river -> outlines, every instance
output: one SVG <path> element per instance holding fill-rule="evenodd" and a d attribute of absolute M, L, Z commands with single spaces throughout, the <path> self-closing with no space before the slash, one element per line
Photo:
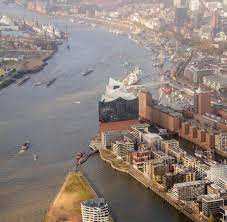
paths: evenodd
<path fill-rule="evenodd" d="M 139 47 L 124 36 L 114 36 L 101 28 L 90 30 L 84 26 L 72 25 L 70 29 L 70 50 L 64 45 L 60 46 L 59 50 L 48 63 L 44 70 L 32 75 L 30 80 L 20 87 L 13 85 L 1 91 L 0 102 L 0 222 L 40 222 L 46 210 L 58 191 L 66 175 L 73 165 L 72 160 L 74 152 L 88 149 L 89 139 L 96 134 L 98 129 L 98 123 L 97 102 L 99 97 L 104 90 L 109 77 L 120 78 L 124 70 L 123 63 L 127 60 L 140 65 L 151 78 L 158 78 L 152 70 L 151 54 Z M 116 222 L 150 222 L 154 221 L 182 222 L 188 220 L 165 202 L 133 179 L 128 176 L 113 170 L 97 156 L 94 156 L 84 165 L 83 170 L 91 183 L 100 195 L 104 196 L 110 203 Z M 0 7 L 3 13 L 15 14 L 28 17 L 40 16 L 13 5 Z M 17 155 L 16 145 L 24 142 L 29 139 L 32 143 L 32 151 L 21 155 Z M 34 82 L 50 79 L 57 76 L 57 81 L 48 88 L 42 86 L 38 87 L 33 86 Z M 95 72 L 84 78 L 81 73 L 89 67 L 95 67 Z M 56 20 L 57 25 L 62 27 L 66 24 L 65 20 Z M 32 152 L 36 153 L 39 157 L 37 161 L 33 160 Z M 44 21 L 48 18 L 43 17 Z"/>

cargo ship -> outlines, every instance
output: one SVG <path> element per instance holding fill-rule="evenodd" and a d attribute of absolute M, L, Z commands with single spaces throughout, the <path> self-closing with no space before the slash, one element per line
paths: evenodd
<path fill-rule="evenodd" d="M 95 71 L 93 69 L 89 69 L 81 74 L 84 76 L 86 76 L 92 73 L 93 72 Z"/>
<path fill-rule="evenodd" d="M 18 81 L 17 82 L 17 86 L 21 86 L 22 85 L 30 79 L 30 78 L 31 77 L 27 76 L 23 78 Z"/>
<path fill-rule="evenodd" d="M 47 82 L 46 87 L 48 87 L 52 85 L 57 79 L 58 78 L 55 78 L 51 79 L 51 80 Z"/>

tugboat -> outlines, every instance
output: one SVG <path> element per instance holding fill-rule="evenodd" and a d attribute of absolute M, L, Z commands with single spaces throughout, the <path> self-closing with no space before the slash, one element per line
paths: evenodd
<path fill-rule="evenodd" d="M 31 143 L 28 141 L 25 142 L 25 143 L 21 145 L 19 149 L 19 153 L 22 153 L 30 149 Z"/>

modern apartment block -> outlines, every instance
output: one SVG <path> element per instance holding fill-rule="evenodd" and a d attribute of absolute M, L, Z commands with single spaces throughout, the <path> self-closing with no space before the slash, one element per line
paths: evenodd
<path fill-rule="evenodd" d="M 133 149 L 134 147 L 134 143 L 127 141 L 123 141 L 119 140 L 121 141 L 115 141 L 117 142 L 113 143 L 112 148 L 114 153 L 120 158 L 126 161 L 128 161 L 129 151 Z"/>
<path fill-rule="evenodd" d="M 206 187 L 207 181 L 203 180 L 198 180 L 198 181 L 179 183 L 175 184 L 173 188 L 172 189 L 172 195 L 176 198 L 180 200 L 187 201 L 195 200 L 198 196 L 203 195 L 206 193 Z"/>
<path fill-rule="evenodd" d="M 214 216 L 219 214 L 220 212 L 220 207 L 223 207 L 224 205 L 224 200 L 216 195 L 204 195 L 202 198 L 202 211 L 204 215 L 208 217 L 212 214 Z"/>

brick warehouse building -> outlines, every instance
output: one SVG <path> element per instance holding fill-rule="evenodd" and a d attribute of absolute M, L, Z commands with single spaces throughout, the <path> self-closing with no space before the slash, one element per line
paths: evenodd
<path fill-rule="evenodd" d="M 171 132 L 178 132 L 178 131 L 180 127 L 182 117 L 183 118 L 182 114 L 162 105 L 158 105 L 157 101 L 153 100 L 151 94 L 147 91 L 141 91 L 139 94 L 139 116 L 141 120 L 147 120 L 164 128 L 169 130 Z"/>
<path fill-rule="evenodd" d="M 186 119 L 181 112 L 176 111 L 168 107 L 158 104 L 157 101 L 153 100 L 151 94 L 147 91 L 141 91 L 139 94 L 139 116 L 140 120 L 144 120 L 158 125 L 170 131 L 171 132 L 176 133 L 181 137 L 199 146 L 204 149 L 215 149 L 215 131 L 210 130 L 206 128 L 199 124 L 196 120 L 192 119 Z M 197 104 L 197 110 L 199 110 L 199 113 L 203 114 L 204 112 L 209 110 L 209 104 L 205 106 L 204 103 L 199 101 Z M 206 96 L 208 102 L 209 100 L 208 95 L 206 94 L 204 95 L 198 95 L 198 97 Z"/>

